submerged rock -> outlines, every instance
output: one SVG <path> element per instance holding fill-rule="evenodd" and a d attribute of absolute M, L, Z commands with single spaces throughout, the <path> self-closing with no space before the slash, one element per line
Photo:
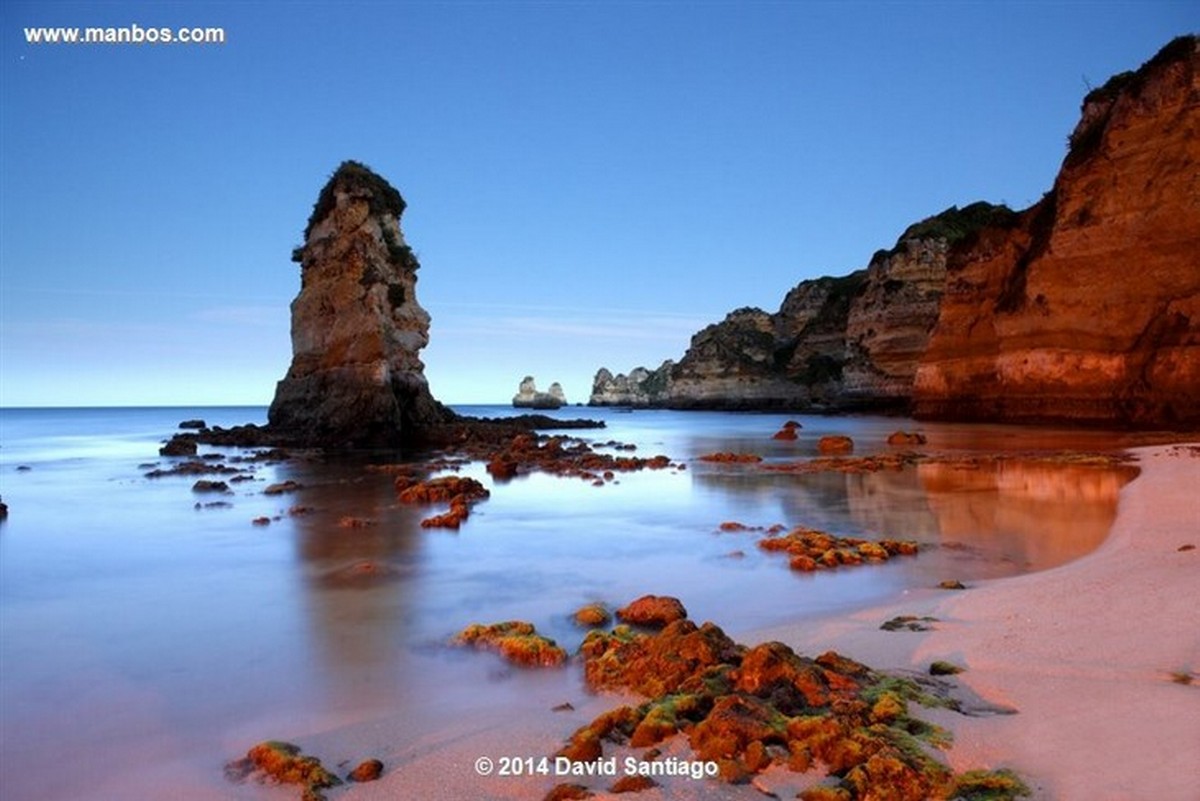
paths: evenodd
<path fill-rule="evenodd" d="M 428 343 L 429 315 L 417 302 L 415 289 L 419 264 L 400 231 L 399 219 L 407 205 L 397 190 L 365 166 L 348 160 L 340 166 L 321 192 L 305 232 L 305 241 L 292 257 L 301 264 L 301 290 L 291 306 L 293 360 L 285 378 L 279 382 L 269 413 L 270 428 L 301 443 L 334 446 L 393 446 L 422 439 L 428 431 L 450 421 L 454 415 L 432 398 L 418 353 Z"/>

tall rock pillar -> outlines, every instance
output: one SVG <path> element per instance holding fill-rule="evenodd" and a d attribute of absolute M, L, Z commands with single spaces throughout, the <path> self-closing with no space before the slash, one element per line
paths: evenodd
<path fill-rule="evenodd" d="M 404 239 L 398 221 L 406 206 L 399 192 L 366 166 L 348 160 L 340 166 L 321 192 L 307 226 L 304 244 L 292 254 L 301 265 L 301 290 L 291 305 L 292 364 L 278 385 L 269 413 L 270 426 L 309 444 L 329 446 L 391 446 L 417 441 L 454 416 L 431 396 L 418 353 L 428 342 L 430 316 L 417 302 L 415 288 L 419 264 Z"/>

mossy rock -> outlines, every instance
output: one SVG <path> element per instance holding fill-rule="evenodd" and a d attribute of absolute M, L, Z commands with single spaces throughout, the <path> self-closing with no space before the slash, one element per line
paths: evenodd
<path fill-rule="evenodd" d="M 993 771 L 977 770 L 968 771 L 958 776 L 955 781 L 953 796 L 962 801 L 1013 801 L 1019 797 L 1032 795 L 1030 789 L 1015 773 L 1007 768 Z"/>
<path fill-rule="evenodd" d="M 508 621 L 492 625 L 473 624 L 462 630 L 454 639 L 454 643 L 495 650 L 512 663 L 529 667 L 552 667 L 564 664 L 567 660 L 567 653 L 552 640 L 536 633 L 535 626 L 525 621 Z"/>

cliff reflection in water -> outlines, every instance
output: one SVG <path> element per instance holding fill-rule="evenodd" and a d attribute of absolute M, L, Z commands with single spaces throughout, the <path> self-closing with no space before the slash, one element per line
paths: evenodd
<path fill-rule="evenodd" d="M 933 583 L 947 577 L 980 579 L 1048 569 L 1068 562 L 1095 550 L 1107 536 L 1116 515 L 1120 489 L 1138 474 L 1133 466 L 1103 462 L 1080 464 L 1041 455 L 1028 457 L 971 456 L 931 459 L 913 466 L 869 472 L 824 472 L 764 475 L 746 471 L 696 471 L 694 477 L 707 486 L 745 499 L 753 495 L 762 503 L 775 494 L 780 502 L 784 526 L 804 525 L 844 535 L 914 539 L 931 548 L 905 569 L 926 575 Z"/>
<path fill-rule="evenodd" d="M 1137 469 L 1127 465 L 1100 466 L 1007 458 L 922 463 L 916 469 L 943 544 L 959 543 L 1006 555 L 1023 571 L 1038 571 L 1061 565 L 1094 550 L 1105 540 L 1116 516 L 1120 489 L 1137 475 Z"/>

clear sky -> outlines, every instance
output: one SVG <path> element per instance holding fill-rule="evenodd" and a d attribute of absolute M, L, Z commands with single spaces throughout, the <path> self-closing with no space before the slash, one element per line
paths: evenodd
<path fill-rule="evenodd" d="M 362 160 L 394 184 L 409 203 L 401 228 L 422 262 L 417 298 L 434 317 L 425 369 L 435 396 L 448 403 L 508 402 L 524 374 L 562 383 L 570 402 L 585 401 L 600 366 L 619 372 L 683 355 L 691 334 L 742 305 L 776 310 L 787 290 L 805 278 L 856 270 L 911 223 L 948 207 L 983 199 L 1023 209 L 1051 187 L 1086 89 L 1144 62 L 1172 37 L 1200 29 L 1195 2 L 942 3 L 634 2 L 536 3 L 439 2 L 38 3 L 6 1 L 0 9 L 0 405 L 267 404 L 290 362 L 288 305 L 299 289 L 299 267 L 289 261 L 320 188 L 341 160 Z M 33 45 L 23 30 L 33 26 L 132 26 L 225 28 L 224 45 Z"/>

